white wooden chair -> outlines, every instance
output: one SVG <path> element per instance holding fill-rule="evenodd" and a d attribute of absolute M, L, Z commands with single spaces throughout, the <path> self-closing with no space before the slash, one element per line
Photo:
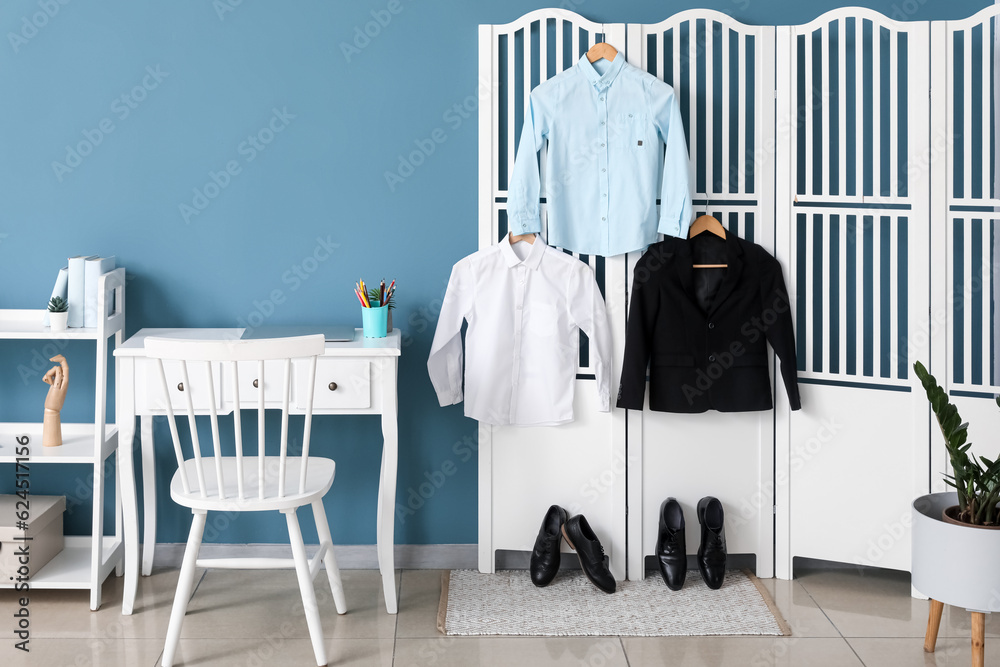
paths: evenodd
<path fill-rule="evenodd" d="M 323 561 L 338 613 L 347 612 L 342 584 L 333 551 L 332 539 L 322 499 L 332 485 L 335 474 L 334 460 L 309 456 L 311 421 L 317 356 L 325 350 L 323 335 L 278 339 L 223 341 L 200 341 L 150 337 L 144 341 L 148 358 L 156 359 L 167 417 L 179 467 L 170 484 L 171 499 L 192 511 L 193 517 L 168 626 L 162 661 L 163 667 L 171 667 L 194 583 L 195 567 L 234 569 L 278 569 L 295 567 L 317 665 L 326 666 L 327 660 L 318 607 L 312 583 Z M 199 559 L 198 555 L 209 511 L 262 511 L 277 510 L 286 516 L 293 559 L 253 558 Z M 265 455 L 265 361 L 284 361 L 283 389 L 280 397 L 282 414 L 279 455 Z M 288 456 L 288 433 L 292 359 L 307 359 L 308 369 L 307 395 L 301 456 Z M 256 361 L 257 455 L 245 457 L 241 420 L 238 365 Z M 234 427 L 235 456 L 223 456 L 215 401 L 214 366 L 219 365 L 232 399 Z M 164 367 L 166 361 L 181 377 L 193 457 L 184 458 Z M 202 456 L 195 419 L 195 383 L 201 383 L 201 397 L 213 397 L 207 400 L 214 451 Z M 319 550 L 310 562 L 307 556 L 296 512 L 303 505 L 311 505 L 320 541 Z"/>

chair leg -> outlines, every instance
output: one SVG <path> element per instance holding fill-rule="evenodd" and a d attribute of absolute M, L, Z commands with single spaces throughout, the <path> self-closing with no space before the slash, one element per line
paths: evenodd
<path fill-rule="evenodd" d="M 184 618 L 192 593 L 197 559 L 207 518 L 207 512 L 194 512 L 192 523 L 183 559 L 168 626 L 164 649 L 161 663 L 162 667 L 171 667 L 172 665 Z"/>
<path fill-rule="evenodd" d="M 971 616 L 972 652 L 971 667 L 984 667 L 985 657 L 985 614 L 982 612 L 972 612 Z"/>
<path fill-rule="evenodd" d="M 924 651 L 930 653 L 934 652 L 944 605 L 943 602 L 932 599 L 930 601 L 928 623 L 925 636 Z"/>
<path fill-rule="evenodd" d="M 342 581 L 333 550 L 332 538 L 322 499 L 312 502 L 313 513 L 320 542 L 328 545 L 324 558 L 324 562 L 331 590 L 338 614 L 344 614 L 347 610 Z"/>
<path fill-rule="evenodd" d="M 295 510 L 285 511 L 294 562 L 308 628 L 312 642 L 317 663 L 321 667 L 325 667 L 327 662 L 322 629 L 318 606 L 310 572 L 309 562 L 305 552 L 305 547 Z"/>

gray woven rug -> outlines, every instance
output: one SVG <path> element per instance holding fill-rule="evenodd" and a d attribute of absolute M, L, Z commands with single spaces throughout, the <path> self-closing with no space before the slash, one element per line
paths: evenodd
<path fill-rule="evenodd" d="M 534 587 L 526 570 L 500 571 L 492 575 L 471 570 L 458 570 L 443 573 L 437 629 L 447 635 L 617 636 L 791 635 L 790 629 L 759 580 L 747 571 L 728 570 L 722 589 L 710 590 L 695 570 L 689 573 L 682 591 L 670 591 L 658 575 L 647 576 L 644 581 L 619 581 L 616 593 L 608 595 L 594 587 L 580 571 L 561 572 L 548 587 Z"/>

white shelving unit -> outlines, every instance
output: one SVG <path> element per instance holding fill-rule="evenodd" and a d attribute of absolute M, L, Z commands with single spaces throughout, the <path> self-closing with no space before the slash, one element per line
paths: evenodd
<path fill-rule="evenodd" d="M 27 461 L 31 479 L 44 474 L 37 466 L 56 464 L 87 464 L 93 466 L 93 488 L 91 498 L 93 509 L 91 536 L 66 536 L 64 550 L 36 573 L 32 573 L 29 582 L 31 588 L 91 590 L 91 610 L 100 608 L 102 583 L 114 568 L 123 566 L 123 548 L 120 491 L 116 493 L 116 515 L 114 536 L 105 536 L 103 518 L 106 461 L 118 448 L 118 428 L 106 420 L 108 360 L 107 339 L 114 335 L 116 348 L 122 343 L 125 317 L 124 308 L 125 269 L 120 268 L 101 276 L 98 288 L 98 313 L 108 313 L 108 303 L 114 303 L 114 314 L 101 317 L 97 327 L 75 328 L 54 332 L 43 324 L 44 310 L 0 310 L 0 340 L 90 340 L 96 342 L 95 409 L 93 423 L 62 423 L 63 446 L 50 448 L 42 447 L 42 422 L 26 423 L 0 422 L 0 463 L 15 464 L 16 437 L 29 436 L 30 455 Z M 12 588 L 13 582 L 0 582 L 0 588 Z M 119 490 L 120 471 L 115 480 Z"/>

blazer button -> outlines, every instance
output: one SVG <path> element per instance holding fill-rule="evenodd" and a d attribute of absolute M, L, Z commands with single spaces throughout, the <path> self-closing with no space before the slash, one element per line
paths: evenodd
<path fill-rule="evenodd" d="M 714 362 L 716 359 L 714 355 L 710 355 L 709 357 L 709 361 L 712 362 Z"/>
<path fill-rule="evenodd" d="M 714 329 L 715 327 L 714 323 L 709 323 L 708 326 L 709 329 Z"/>

